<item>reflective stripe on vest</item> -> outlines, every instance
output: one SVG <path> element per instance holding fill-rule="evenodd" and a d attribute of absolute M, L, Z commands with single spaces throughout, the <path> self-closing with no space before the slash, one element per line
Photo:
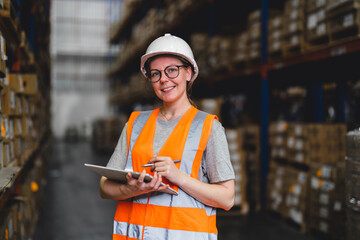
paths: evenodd
<path fill-rule="evenodd" d="M 159 192 L 155 192 L 134 197 L 125 201 L 119 201 L 115 217 L 113 239 L 158 239 L 159 236 L 167 236 L 163 239 L 185 239 L 189 240 L 194 239 L 217 239 L 216 218 L 216 209 L 208 206 L 198 201 L 180 189 L 174 186 L 178 191 L 178 195 L 173 195 Z M 183 172 L 198 179 L 203 152 L 211 132 L 212 123 L 215 116 L 207 114 L 192 107 L 189 111 L 186 112 L 172 132 L 159 152 L 158 156 L 169 156 L 173 159 L 181 159 L 181 163 L 176 165 Z M 148 162 L 153 156 L 152 144 L 154 139 L 156 120 L 159 109 L 153 111 L 149 111 L 133 113 L 128 122 L 127 135 L 128 133 L 128 157 L 126 168 L 137 171 L 142 171 L 139 167 L 140 165 Z M 147 168 L 148 173 L 152 174 Z"/>

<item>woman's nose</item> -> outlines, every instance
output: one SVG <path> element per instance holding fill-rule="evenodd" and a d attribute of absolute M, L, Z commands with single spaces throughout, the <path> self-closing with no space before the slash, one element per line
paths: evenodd
<path fill-rule="evenodd" d="M 160 83 L 161 82 L 165 82 L 169 80 L 169 79 L 165 73 L 165 71 L 161 71 Z"/>

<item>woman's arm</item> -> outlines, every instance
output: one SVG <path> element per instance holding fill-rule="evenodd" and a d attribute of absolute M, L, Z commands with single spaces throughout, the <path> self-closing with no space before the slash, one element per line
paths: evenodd
<path fill-rule="evenodd" d="M 126 184 L 115 182 L 110 180 L 103 176 L 100 181 L 100 197 L 113 200 L 122 200 L 146 193 L 154 191 L 161 191 L 166 189 L 169 185 L 162 186 L 160 185 L 162 181 L 162 177 L 155 173 L 152 180 L 148 183 L 144 182 L 145 175 L 145 171 L 143 171 L 138 179 L 132 178 L 131 173 L 126 176 L 127 180 Z"/>
<path fill-rule="evenodd" d="M 234 180 L 229 180 L 221 182 L 209 184 L 200 181 L 187 175 L 179 170 L 175 165 L 170 157 L 163 157 L 159 156 L 149 161 L 149 163 L 155 163 L 154 171 L 158 173 L 159 175 L 167 178 L 171 182 L 177 185 L 184 191 L 198 200 L 202 202 L 207 205 L 218 208 L 222 208 L 226 210 L 231 209 L 234 203 Z"/>
<path fill-rule="evenodd" d="M 184 174 L 182 181 L 181 188 L 190 195 L 207 205 L 214 207 L 221 208 L 226 210 L 230 210 L 234 204 L 234 180 L 229 180 L 222 182 L 214 183 L 210 184 L 204 183 L 196 179 Z"/>

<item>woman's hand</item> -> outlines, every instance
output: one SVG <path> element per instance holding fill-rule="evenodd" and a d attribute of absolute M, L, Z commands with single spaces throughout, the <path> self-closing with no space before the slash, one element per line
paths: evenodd
<path fill-rule="evenodd" d="M 153 177 L 151 181 L 147 183 L 147 182 L 144 181 L 146 173 L 144 169 L 138 179 L 132 177 L 131 173 L 128 173 L 126 177 L 128 185 L 131 189 L 136 195 L 150 192 L 154 191 L 158 191 L 165 190 L 168 186 L 169 185 L 161 186 L 162 178 L 163 177 L 156 172 L 155 172 Z"/>
<path fill-rule="evenodd" d="M 177 185 L 179 185 L 182 179 L 182 177 L 183 173 L 179 170 L 175 164 L 173 159 L 171 157 L 157 156 L 149 161 L 149 163 L 154 163 L 154 165 L 151 170 L 152 171 L 156 171 L 154 172 L 163 177 L 165 177 L 171 182 Z"/>

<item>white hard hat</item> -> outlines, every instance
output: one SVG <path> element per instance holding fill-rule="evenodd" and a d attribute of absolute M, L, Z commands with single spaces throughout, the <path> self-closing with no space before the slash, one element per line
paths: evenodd
<path fill-rule="evenodd" d="M 179 56 L 185 59 L 191 63 L 193 67 L 194 71 L 191 81 L 195 80 L 198 74 L 199 70 L 196 62 L 194 58 L 193 53 L 189 45 L 182 39 L 178 37 L 172 35 L 167 32 L 165 35 L 158 38 L 153 41 L 148 47 L 145 54 L 141 58 L 141 71 L 146 77 L 145 63 L 149 58 L 157 55 L 166 54 L 174 55 Z"/>

